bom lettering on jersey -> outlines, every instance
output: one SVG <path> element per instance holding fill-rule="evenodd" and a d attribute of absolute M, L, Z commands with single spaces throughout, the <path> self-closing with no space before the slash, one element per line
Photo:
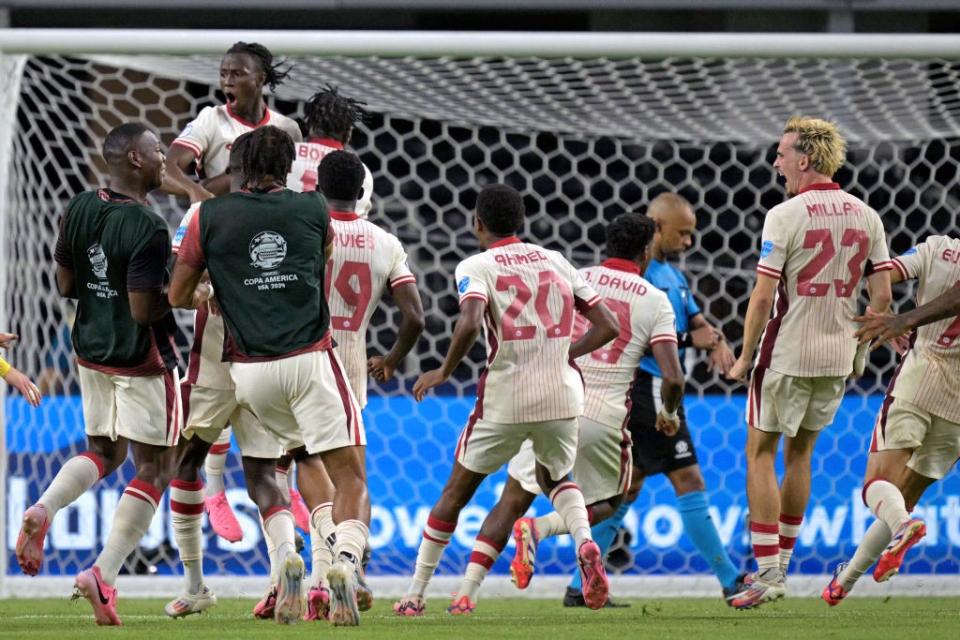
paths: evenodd
<path fill-rule="evenodd" d="M 642 296 L 647 293 L 647 288 L 640 282 L 631 280 L 623 279 L 617 276 L 611 276 L 607 274 L 600 274 L 597 284 L 599 286 L 607 286 L 613 288 L 620 289 L 626 292 Z"/>
<path fill-rule="evenodd" d="M 860 205 L 852 202 L 844 202 L 840 205 L 834 202 L 828 205 L 824 203 L 815 203 L 806 205 L 808 217 L 831 217 L 853 215 L 861 215 L 865 212 Z"/>
<path fill-rule="evenodd" d="M 535 250 L 524 254 L 500 253 L 495 255 L 495 261 L 502 266 L 507 266 L 529 264 L 548 260 L 547 256 L 539 250 Z"/>
<path fill-rule="evenodd" d="M 324 158 L 328 151 L 328 149 L 319 147 L 317 145 L 301 143 L 297 145 L 297 157 L 300 158 L 318 162 Z"/>

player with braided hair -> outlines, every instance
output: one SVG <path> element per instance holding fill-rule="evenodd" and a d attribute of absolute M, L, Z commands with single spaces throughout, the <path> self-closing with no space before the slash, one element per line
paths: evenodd
<path fill-rule="evenodd" d="M 220 66 L 220 87 L 226 101 L 223 105 L 206 107 L 184 129 L 171 146 L 167 157 L 164 190 L 188 196 L 193 203 L 230 192 L 229 157 L 234 141 L 241 135 L 267 124 L 279 127 L 297 141 L 302 138 L 297 122 L 268 108 L 263 97 L 264 85 L 273 90 L 286 78 L 287 72 L 266 47 L 256 43 L 236 42 L 223 56 Z M 199 336 L 191 353 L 189 373 L 183 384 L 183 394 L 193 389 L 189 418 L 196 425 L 210 424 L 224 409 L 212 402 L 204 402 L 201 398 L 214 398 L 226 392 L 232 393 L 233 385 L 220 361 L 224 339 L 223 321 L 219 316 L 211 315 L 205 306 L 196 313 L 195 328 Z M 205 463 L 205 510 L 209 513 L 211 527 L 222 538 L 235 543 L 242 538 L 242 530 L 227 500 L 223 476 L 230 444 L 231 428 L 226 428 L 211 448 Z M 201 182 L 196 182 L 184 172 L 194 165 Z M 183 228 L 175 236 L 175 246 L 182 237 Z"/>
<path fill-rule="evenodd" d="M 317 166 L 324 157 L 332 151 L 343 150 L 350 142 L 355 124 L 363 121 L 366 113 L 363 107 L 366 103 L 341 94 L 336 86 L 328 85 L 310 97 L 305 109 L 304 124 L 308 141 L 296 144 L 296 155 L 294 164 L 287 182 L 288 188 L 304 191 L 312 191 L 317 189 Z M 364 165 L 364 175 L 361 193 L 357 201 L 356 212 L 361 218 L 366 218 L 372 205 L 373 178 L 369 169 Z"/>

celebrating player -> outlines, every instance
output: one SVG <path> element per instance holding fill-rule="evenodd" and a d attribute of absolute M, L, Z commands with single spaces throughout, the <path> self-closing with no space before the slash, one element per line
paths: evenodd
<path fill-rule="evenodd" d="M 296 144 L 296 157 L 287 183 L 289 188 L 300 191 L 312 191 L 317 189 L 318 175 L 318 165 L 325 156 L 333 151 L 344 149 L 350 142 L 355 124 L 364 118 L 363 102 L 342 95 L 336 86 L 328 85 L 311 97 L 305 106 L 304 123 L 307 130 L 307 141 Z M 357 201 L 355 214 L 366 219 L 372 206 L 373 178 L 368 168 L 363 164 L 362 189 Z"/>
<path fill-rule="evenodd" d="M 469 350 L 484 326 L 488 348 L 488 364 L 478 383 L 477 402 L 457 445 L 452 473 L 429 516 L 418 553 L 415 575 L 406 595 L 393 608 L 398 615 L 419 616 L 425 609 L 424 592 L 455 529 L 460 510 L 472 497 L 481 481 L 515 455 L 526 440 L 532 441 L 538 482 L 576 540 L 578 561 L 585 576 L 585 596 L 591 608 L 599 608 L 606 600 L 608 586 L 598 546 L 590 539 L 589 522 L 581 489 L 567 478 L 574 465 L 578 435 L 577 418 L 583 410 L 583 382 L 572 360 L 605 345 L 618 334 L 617 322 L 595 291 L 560 254 L 520 240 L 516 234 L 523 224 L 524 212 L 521 194 L 504 185 L 486 186 L 477 198 L 474 231 L 485 251 L 460 262 L 455 273 L 462 308 L 442 367 L 422 374 L 413 388 L 419 402 L 428 390 L 444 383 Z M 571 345 L 575 305 L 593 325 L 582 337 Z"/>
<path fill-rule="evenodd" d="M 24 572 L 34 576 L 40 569 L 45 535 L 56 513 L 121 465 L 131 446 L 137 473 L 119 500 L 108 540 L 93 566 L 76 576 L 74 598 L 85 597 L 91 602 L 98 625 L 118 625 L 116 580 L 121 565 L 147 531 L 166 485 L 180 426 L 180 402 L 173 337 L 176 327 L 163 293 L 171 248 L 166 223 L 145 205 L 147 193 L 162 184 L 165 160 L 156 135 L 140 123 L 125 123 L 111 130 L 104 141 L 102 154 L 110 172 L 109 188 L 81 193 L 70 201 L 63 219 L 55 253 L 58 287 L 62 295 L 77 299 L 78 310 L 73 332 L 89 449 L 66 462 L 37 503 L 26 511 L 16 547 L 18 561 Z M 203 284 L 183 300 L 183 306 L 193 308 L 207 300 L 210 289 Z"/>
<path fill-rule="evenodd" d="M 206 321 L 219 316 L 210 315 L 207 305 L 203 305 L 194 332 L 194 343 L 189 356 L 188 377 L 180 386 L 183 402 L 184 424 L 179 456 L 180 461 L 171 484 L 171 522 L 184 572 L 185 585 L 183 592 L 165 606 L 166 615 L 176 618 L 199 613 L 216 604 L 216 595 L 204 584 L 202 566 L 202 537 L 201 524 L 204 502 L 204 490 L 199 473 L 209 450 L 217 442 L 228 423 L 235 425 L 239 440 L 258 429 L 256 416 L 237 402 L 234 384 L 229 375 L 229 363 L 221 362 L 222 341 L 217 352 L 213 344 L 207 349 L 202 348 Z M 240 191 L 243 185 L 242 158 L 251 136 L 247 133 L 238 137 L 231 148 L 229 168 L 233 191 Z M 173 254 L 178 254 L 185 233 L 203 202 L 198 202 L 191 206 L 183 218 L 173 241 Z M 266 535 L 272 586 L 278 582 L 277 571 L 280 565 L 275 546 Z M 260 606 L 253 611 L 256 617 L 273 617 L 276 593 L 273 588 L 269 607 Z M 278 446 L 258 452 L 263 458 L 278 457 L 282 452 Z M 203 382 L 212 381 L 221 383 L 208 386 Z"/>
<path fill-rule="evenodd" d="M 844 162 L 846 143 L 833 123 L 814 118 L 799 117 L 788 120 L 778 146 L 774 166 L 785 179 L 788 200 L 769 211 L 764 222 L 758 274 L 745 317 L 742 352 L 728 375 L 735 380 L 745 380 L 759 342 L 760 350 L 748 389 L 747 483 L 751 538 L 758 568 L 755 581 L 730 601 L 736 608 L 748 608 L 785 596 L 785 577 L 810 493 L 810 462 L 818 433 L 831 423 L 844 393 L 846 379 L 855 369 L 862 372 L 853 323 L 862 276 L 866 275 L 872 312 L 885 313 L 891 300 L 888 252 L 882 223 L 877 213 L 862 201 L 844 191 L 831 179 Z M 784 447 L 785 476 L 778 488 L 774 464 L 781 434 L 786 436 Z M 776 310 L 769 320 L 776 293 Z"/>
<path fill-rule="evenodd" d="M 912 337 L 910 346 L 891 380 L 874 428 L 862 497 L 877 519 L 868 529 L 850 562 L 838 566 L 830 583 L 823 591 L 822 598 L 833 607 L 846 597 L 860 576 L 876 561 L 873 577 L 881 583 L 897 573 L 907 551 L 924 537 L 926 528 L 922 520 L 910 518 L 909 514 L 927 487 L 943 477 L 960 457 L 960 341 L 960 318 L 953 317 L 920 327 Z M 943 236 L 931 236 L 924 242 L 893 261 L 892 282 L 919 278 L 917 301 L 921 306 L 954 289 L 960 277 L 960 240 Z"/>
<path fill-rule="evenodd" d="M 331 330 L 348 379 L 361 408 L 367 406 L 367 368 L 375 378 L 382 381 L 390 380 L 399 364 L 414 346 L 424 326 L 423 309 L 415 278 L 407 266 L 407 254 L 396 237 L 358 216 L 357 209 L 364 182 L 365 168 L 357 156 L 346 151 L 333 151 L 323 158 L 318 169 L 318 185 L 330 208 L 335 250 L 327 266 L 325 287 L 330 308 Z M 306 620 L 325 619 L 328 599 L 325 578 L 336 540 L 336 530 L 333 519 L 333 488 L 326 474 L 312 475 L 312 468 L 298 465 L 298 476 L 308 505 L 312 507 L 310 525 L 313 565 Z M 376 304 L 388 288 L 402 317 L 394 345 L 386 355 L 367 359 L 366 332 Z M 361 581 L 358 606 L 362 612 L 372 607 L 372 595 Z"/>
<path fill-rule="evenodd" d="M 606 227 L 608 260 L 580 272 L 619 319 L 620 336 L 609 346 L 580 357 L 576 363 L 583 373 L 585 389 L 585 408 L 579 420 L 580 436 L 573 478 L 581 487 L 592 523 L 610 517 L 620 505 L 630 481 L 631 453 L 627 425 L 631 389 L 640 360 L 649 345 L 664 374 L 661 410 L 657 418 L 657 428 L 672 433 L 679 427 L 679 410 L 683 392 L 683 375 L 678 355 L 673 311 L 667 296 L 641 277 L 649 258 L 649 246 L 656 230 L 652 219 L 638 214 L 623 214 Z M 540 492 L 536 479 L 534 454 L 528 442 L 509 463 L 509 477 L 500 499 L 482 523 L 461 587 L 448 611 L 459 616 L 474 611 L 478 588 L 506 543 L 514 521 L 525 513 Z M 513 579 L 518 588 L 527 588 L 534 570 L 536 547 L 543 538 L 568 533 L 564 519 L 555 511 L 537 518 L 522 518 L 512 527 L 517 552 L 510 566 Z M 588 324 L 578 315 L 576 333 L 582 335 Z"/>
<path fill-rule="evenodd" d="M 336 522 L 335 562 L 326 575 L 331 593 L 330 620 L 337 625 L 359 625 L 356 597 L 358 566 L 367 540 L 370 509 L 364 466 L 365 435 L 360 411 L 334 350 L 329 331 L 329 314 L 323 284 L 325 264 L 334 246 L 326 205 L 320 193 L 296 193 L 283 188 L 294 154 L 294 141 L 279 128 L 267 126 L 255 130 L 241 160 L 247 190 L 205 202 L 187 228 L 168 295 L 175 306 L 187 301 L 207 269 L 230 337 L 225 351 L 238 400 L 263 420 L 256 441 L 291 449 L 304 445 L 309 455 L 301 463 L 325 468 L 335 488 L 333 517 Z M 304 570 L 303 560 L 294 551 L 294 519 L 287 506 L 288 498 L 273 481 L 276 459 L 263 458 L 240 443 L 249 492 L 261 511 L 265 529 L 277 548 L 277 557 L 285 558 L 276 600 L 276 620 L 294 623 L 303 614 L 301 589 Z"/>
<path fill-rule="evenodd" d="M 267 108 L 262 92 L 266 84 L 273 91 L 288 75 L 266 47 L 255 43 L 236 42 L 225 54 L 220 63 L 220 88 L 226 99 L 225 105 L 205 107 L 173 142 L 166 162 L 167 178 L 164 187 L 171 192 L 186 194 L 195 203 L 230 191 L 230 177 L 227 172 L 231 147 L 238 136 L 266 124 L 280 127 L 296 141 L 301 139 L 300 129 L 295 121 Z M 219 367 L 224 336 L 222 318 L 210 314 L 205 304 L 196 313 L 195 330 L 201 337 L 194 340 L 194 351 L 186 384 L 207 390 L 196 392 L 194 402 L 204 402 L 197 396 L 232 391 L 233 386 L 225 367 Z M 205 506 L 213 531 L 228 541 L 235 542 L 242 538 L 242 531 L 226 497 L 223 476 L 230 444 L 230 428 L 225 428 L 205 458 Z M 202 182 L 195 182 L 183 172 L 195 163 Z"/>
<path fill-rule="evenodd" d="M 632 503 L 640 493 L 645 477 L 665 473 L 674 490 L 685 531 L 720 582 L 725 598 L 741 590 L 743 576 L 729 558 L 710 513 L 704 480 L 681 401 L 678 432 L 669 433 L 656 428 L 656 420 L 661 408 L 662 387 L 666 382 L 655 357 L 648 355 L 642 359 L 633 388 L 629 427 L 632 440 L 633 474 L 627 498 L 612 517 L 593 527 L 594 538 L 605 554 L 612 544 Z M 721 332 L 708 322 L 690 290 L 686 276 L 668 261 L 691 247 L 697 221 L 690 203 L 678 194 L 662 193 L 650 202 L 648 214 L 656 224 L 657 231 L 652 244 L 652 258 L 643 275 L 651 284 L 666 293 L 674 312 L 680 343 L 680 362 L 684 362 L 684 348 L 689 346 L 709 351 L 709 368 L 723 374 L 733 365 L 734 357 Z M 564 606 L 583 606 L 583 597 L 580 591 L 579 572 L 575 573 L 563 599 Z M 611 599 L 607 606 L 618 606 Z"/>

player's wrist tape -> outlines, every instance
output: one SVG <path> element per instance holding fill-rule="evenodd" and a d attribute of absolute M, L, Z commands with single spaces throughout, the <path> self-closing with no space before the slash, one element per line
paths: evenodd
<path fill-rule="evenodd" d="M 0 357 L 0 377 L 4 377 L 11 371 L 12 367 L 6 360 Z"/>
<path fill-rule="evenodd" d="M 661 408 L 660 413 L 666 418 L 672 421 L 677 420 L 678 416 L 679 408 L 671 412 L 667 410 L 665 406 Z"/>

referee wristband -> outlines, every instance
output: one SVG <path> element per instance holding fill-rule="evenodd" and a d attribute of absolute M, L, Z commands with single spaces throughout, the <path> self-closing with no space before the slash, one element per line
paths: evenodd
<path fill-rule="evenodd" d="M 0 357 L 0 377 L 4 377 L 11 371 L 12 367 L 6 360 Z"/>
<path fill-rule="evenodd" d="M 661 407 L 660 413 L 666 418 L 673 421 L 678 419 L 678 413 L 679 409 L 675 410 L 672 412 L 667 411 L 666 407 Z"/>

